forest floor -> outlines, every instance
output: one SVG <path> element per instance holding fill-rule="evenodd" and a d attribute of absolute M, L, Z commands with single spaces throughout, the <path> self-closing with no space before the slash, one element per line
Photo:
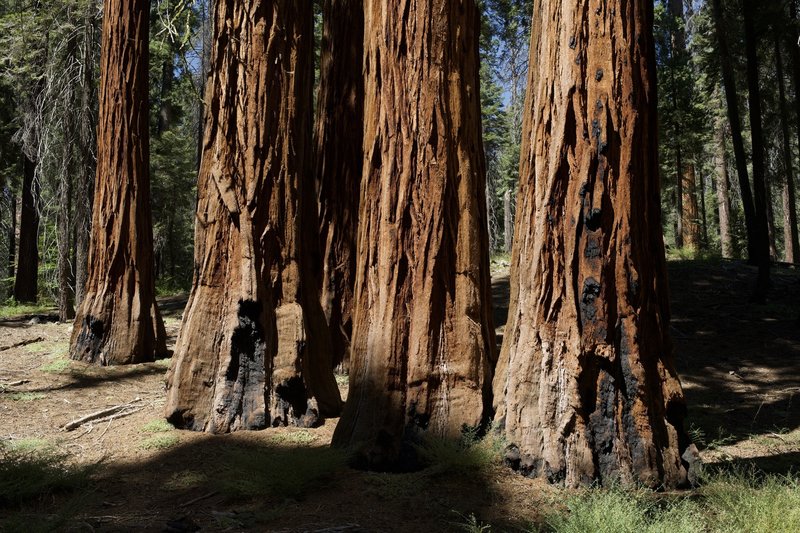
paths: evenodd
<path fill-rule="evenodd" d="M 216 436 L 174 430 L 163 421 L 164 377 L 169 360 L 129 367 L 95 368 L 66 358 L 71 324 L 57 323 L 51 313 L 0 320 L 0 444 L 9 458 L 40 454 L 79 469 L 92 464 L 85 489 L 51 494 L 33 501 L 3 502 L 0 493 L 0 530 L 48 530 L 55 526 L 74 531 L 195 531 L 239 530 L 280 531 L 481 531 L 481 523 L 490 523 L 498 530 L 533 530 L 549 510 L 563 505 L 565 491 L 516 475 L 501 466 L 440 449 L 438 465 L 412 474 L 380 474 L 350 470 L 342 454 L 328 449 L 336 419 L 316 429 L 283 428 Z M 689 406 L 689 428 L 707 466 L 749 465 L 765 472 L 790 473 L 800 462 L 800 271 L 780 266 L 774 272 L 774 286 L 767 305 L 750 305 L 747 298 L 755 272 L 741 262 L 704 262 L 682 261 L 669 264 L 672 299 L 672 332 L 677 363 Z M 501 332 L 508 303 L 507 265 L 494 263 L 495 320 Z M 70 432 L 63 425 L 103 408 L 130 403 L 129 415 L 85 424 Z M 183 298 L 162 300 L 170 346 L 175 344 Z M 342 392 L 346 395 L 346 376 L 337 376 Z"/>

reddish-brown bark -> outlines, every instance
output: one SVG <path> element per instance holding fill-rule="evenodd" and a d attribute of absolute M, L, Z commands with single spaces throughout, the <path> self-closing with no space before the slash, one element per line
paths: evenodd
<path fill-rule="evenodd" d="M 369 0 L 365 2 L 365 105 L 364 170 L 358 232 L 358 249 L 353 340 L 350 363 L 350 391 L 345 410 L 334 435 L 335 446 L 356 445 L 362 465 L 373 468 L 407 468 L 413 466 L 413 442 L 424 434 L 456 438 L 465 426 L 477 426 L 488 416 L 494 341 L 490 315 L 490 290 L 484 160 L 480 127 L 478 53 L 478 11 L 474 0 L 403 0 L 392 2 Z"/>
<path fill-rule="evenodd" d="M 496 423 L 510 445 L 507 459 L 524 473 L 573 486 L 595 482 L 674 487 L 687 477 L 681 454 L 688 445 L 683 428 L 686 403 L 675 371 L 668 334 L 669 315 L 661 221 L 656 135 L 655 64 L 652 36 L 653 4 L 647 0 L 577 1 L 535 0 L 528 95 L 526 102 L 509 317 L 494 383 Z"/>
<path fill-rule="evenodd" d="M 684 166 L 682 174 L 682 182 L 681 193 L 683 197 L 682 202 L 682 209 L 681 216 L 683 220 L 682 224 L 683 238 L 682 237 L 683 246 L 695 250 L 699 250 L 701 246 L 701 234 L 700 215 L 698 207 L 697 179 L 694 162 L 690 162 Z"/>
<path fill-rule="evenodd" d="M 312 48 L 313 39 L 311 3 L 289 0 L 221 1 L 216 4 L 214 19 L 214 46 L 207 83 L 205 129 L 199 181 L 195 242 L 195 276 L 168 377 L 166 417 L 179 427 L 216 433 L 288 424 L 308 426 L 318 423 L 323 416 L 337 416 L 342 406 L 330 361 L 330 339 L 307 258 L 316 246 L 316 214 L 311 166 Z"/>
<path fill-rule="evenodd" d="M 104 365 L 146 362 L 166 352 L 164 326 L 156 304 L 152 256 L 152 227 L 150 209 L 149 174 L 148 44 L 149 2 L 142 0 L 107 0 L 103 17 L 96 182 L 84 297 L 76 314 L 70 349 L 71 358 Z"/>
<path fill-rule="evenodd" d="M 718 119 L 715 130 L 715 154 L 716 182 L 721 252 L 723 258 L 729 259 L 734 257 L 733 243 L 731 230 L 732 220 L 730 199 L 728 167 L 726 154 L 725 139 L 725 123 L 722 119 Z"/>

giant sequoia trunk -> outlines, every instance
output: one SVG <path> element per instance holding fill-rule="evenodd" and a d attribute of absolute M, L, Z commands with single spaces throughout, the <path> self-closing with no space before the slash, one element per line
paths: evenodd
<path fill-rule="evenodd" d="M 443 0 L 399 1 L 369 0 L 365 2 L 365 100 L 364 169 L 358 233 L 358 253 L 353 340 L 350 363 L 350 394 L 333 438 L 335 446 L 357 445 L 362 466 L 373 468 L 401 469 L 414 467 L 412 443 L 423 434 L 456 438 L 464 426 L 478 426 L 488 414 L 494 342 L 490 316 L 490 291 L 484 157 L 480 126 L 478 44 L 479 14 L 474 0 Z"/>
<path fill-rule="evenodd" d="M 23 171 L 22 198 L 19 231 L 19 239 L 18 260 L 14 288 L 14 299 L 19 302 L 36 302 L 38 293 L 38 264 L 39 260 L 38 245 L 39 219 L 38 207 L 40 186 L 35 177 L 36 169 L 36 164 L 23 154 Z"/>
<path fill-rule="evenodd" d="M 524 473 L 573 486 L 596 482 L 675 487 L 687 476 L 680 455 L 688 445 L 682 425 L 686 410 L 681 386 L 674 367 L 668 331 L 669 314 L 661 220 L 656 138 L 655 63 L 652 36 L 653 4 L 648 0 L 598 2 L 535 0 L 530 77 L 526 109 L 514 251 L 512 261 L 510 313 L 494 383 L 496 423 L 510 445 L 507 459 Z"/>
<path fill-rule="evenodd" d="M 330 339 L 307 259 L 316 244 L 316 226 L 311 169 L 312 46 L 313 40 L 311 3 L 291 0 L 220 1 L 216 4 L 214 20 L 214 47 L 207 86 L 205 132 L 199 180 L 195 243 L 195 276 L 168 378 L 166 415 L 175 426 L 217 433 L 289 424 L 309 427 L 319 422 L 322 416 L 336 416 L 342 407 L 330 360 Z"/>
<path fill-rule="evenodd" d="M 148 362 L 166 352 L 164 326 L 156 304 L 152 264 L 152 227 L 150 211 L 149 178 L 148 40 L 149 4 L 146 0 L 109 0 L 105 3 L 102 36 L 96 187 L 94 198 L 91 239 L 88 256 L 85 295 L 76 316 L 71 342 L 71 358 L 103 365 Z"/>
<path fill-rule="evenodd" d="M 323 7 L 323 32 L 321 58 L 321 75 L 315 136 L 315 176 L 317 181 L 320 223 L 319 237 L 322 256 L 320 278 L 320 299 L 331 334 L 334 364 L 346 366 L 352 332 L 352 311 L 356 264 L 356 237 L 360 178 L 362 170 L 363 78 L 361 69 L 363 52 L 363 0 L 325 0 Z"/>

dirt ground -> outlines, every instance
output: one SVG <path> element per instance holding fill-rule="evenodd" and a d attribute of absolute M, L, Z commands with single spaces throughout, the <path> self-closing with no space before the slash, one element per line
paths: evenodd
<path fill-rule="evenodd" d="M 559 490 L 498 467 L 470 476 L 423 472 L 412 474 L 375 474 L 340 468 L 313 488 L 291 488 L 330 440 L 336 419 L 312 430 L 282 428 L 217 436 L 172 430 L 160 423 L 164 399 L 164 377 L 169 360 L 123 368 L 97 368 L 66 359 L 71 324 L 56 323 L 49 314 L 0 322 L 0 441 L 22 449 L 52 448 L 69 453 L 73 462 L 98 465 L 91 493 L 69 524 L 72 531 L 194 531 L 196 526 L 205 531 L 443 531 L 460 529 L 472 515 L 500 530 L 520 530 L 539 520 L 542 510 L 559 501 Z M 746 302 L 755 271 L 740 262 L 672 262 L 670 266 L 673 317 L 671 330 L 677 362 L 689 405 L 689 429 L 707 465 L 751 464 L 766 471 L 788 473 L 800 462 L 800 271 L 778 267 L 769 303 L 755 306 Z M 247 467 L 256 457 L 270 457 L 265 463 L 288 489 L 255 498 L 232 493 L 220 485 L 219 479 L 267 475 Z M 119 404 L 130 404 L 131 415 L 83 425 L 70 432 L 62 426 L 87 414 Z M 500 333 L 505 319 L 508 294 L 507 268 L 499 264 L 494 285 L 495 319 Z M 178 331 L 182 299 L 162 301 L 171 345 Z M 29 511 L 48 514 L 61 503 L 57 498 Z M 344 395 L 347 378 L 339 377 Z"/>

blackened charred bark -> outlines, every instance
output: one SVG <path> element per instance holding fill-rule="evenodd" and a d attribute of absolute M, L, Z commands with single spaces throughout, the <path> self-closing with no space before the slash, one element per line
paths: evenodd
<path fill-rule="evenodd" d="M 40 187 L 35 175 L 36 171 L 36 164 L 23 154 L 23 175 L 21 213 L 20 218 L 18 260 L 14 288 L 14 299 L 19 302 L 36 302 L 38 294 L 38 265 L 39 261 L 38 244 L 39 222 L 38 204 Z"/>
<path fill-rule="evenodd" d="M 319 236 L 322 271 L 317 273 L 321 283 L 320 300 L 331 334 L 334 364 L 346 367 L 352 333 L 352 313 L 356 266 L 356 235 L 362 167 L 363 105 L 364 92 L 362 71 L 363 53 L 363 0 L 325 0 L 323 6 L 323 29 L 321 59 L 321 74 L 315 134 L 315 176 L 317 181 L 319 212 Z"/>
<path fill-rule="evenodd" d="M 104 6 L 102 39 L 96 187 L 94 198 L 91 239 L 88 254 L 85 296 L 77 313 L 72 335 L 70 352 L 72 358 L 103 365 L 146 362 L 166 353 L 164 326 L 156 304 L 152 262 L 153 256 L 149 182 L 148 32 L 149 20 L 149 2 L 145 0 L 107 0 Z"/>
<path fill-rule="evenodd" d="M 484 151 L 480 126 L 479 64 L 478 55 L 479 15 L 475 0 L 365 1 L 365 104 L 364 167 L 359 224 L 354 326 L 350 365 L 350 390 L 345 410 L 333 436 L 334 446 L 355 446 L 361 466 L 379 469 L 401 469 L 414 467 L 414 442 L 424 434 L 457 439 L 464 426 L 478 426 L 489 416 L 494 339 L 491 323 Z"/>
<path fill-rule="evenodd" d="M 514 252 L 512 258 L 509 318 L 494 381 L 495 423 L 510 444 L 508 459 L 524 473 L 573 486 L 596 482 L 672 487 L 685 483 L 688 470 L 681 456 L 690 446 L 683 426 L 686 409 L 671 351 L 665 256 L 661 228 L 660 187 L 657 161 L 655 55 L 652 37 L 653 3 L 648 0 L 598 2 L 535 0 L 528 95 L 526 102 Z"/>
<path fill-rule="evenodd" d="M 241 2 L 237 0 L 221 0 L 215 5 L 214 42 L 206 95 L 206 114 L 195 231 L 195 276 L 168 377 L 166 417 L 178 427 L 217 433 L 282 425 L 310 426 L 340 413 L 341 403 L 330 360 L 330 340 L 308 259 L 316 245 L 316 216 L 307 219 L 307 206 L 315 203 L 311 162 L 312 54 L 313 40 L 311 2 L 290 0 Z"/>

